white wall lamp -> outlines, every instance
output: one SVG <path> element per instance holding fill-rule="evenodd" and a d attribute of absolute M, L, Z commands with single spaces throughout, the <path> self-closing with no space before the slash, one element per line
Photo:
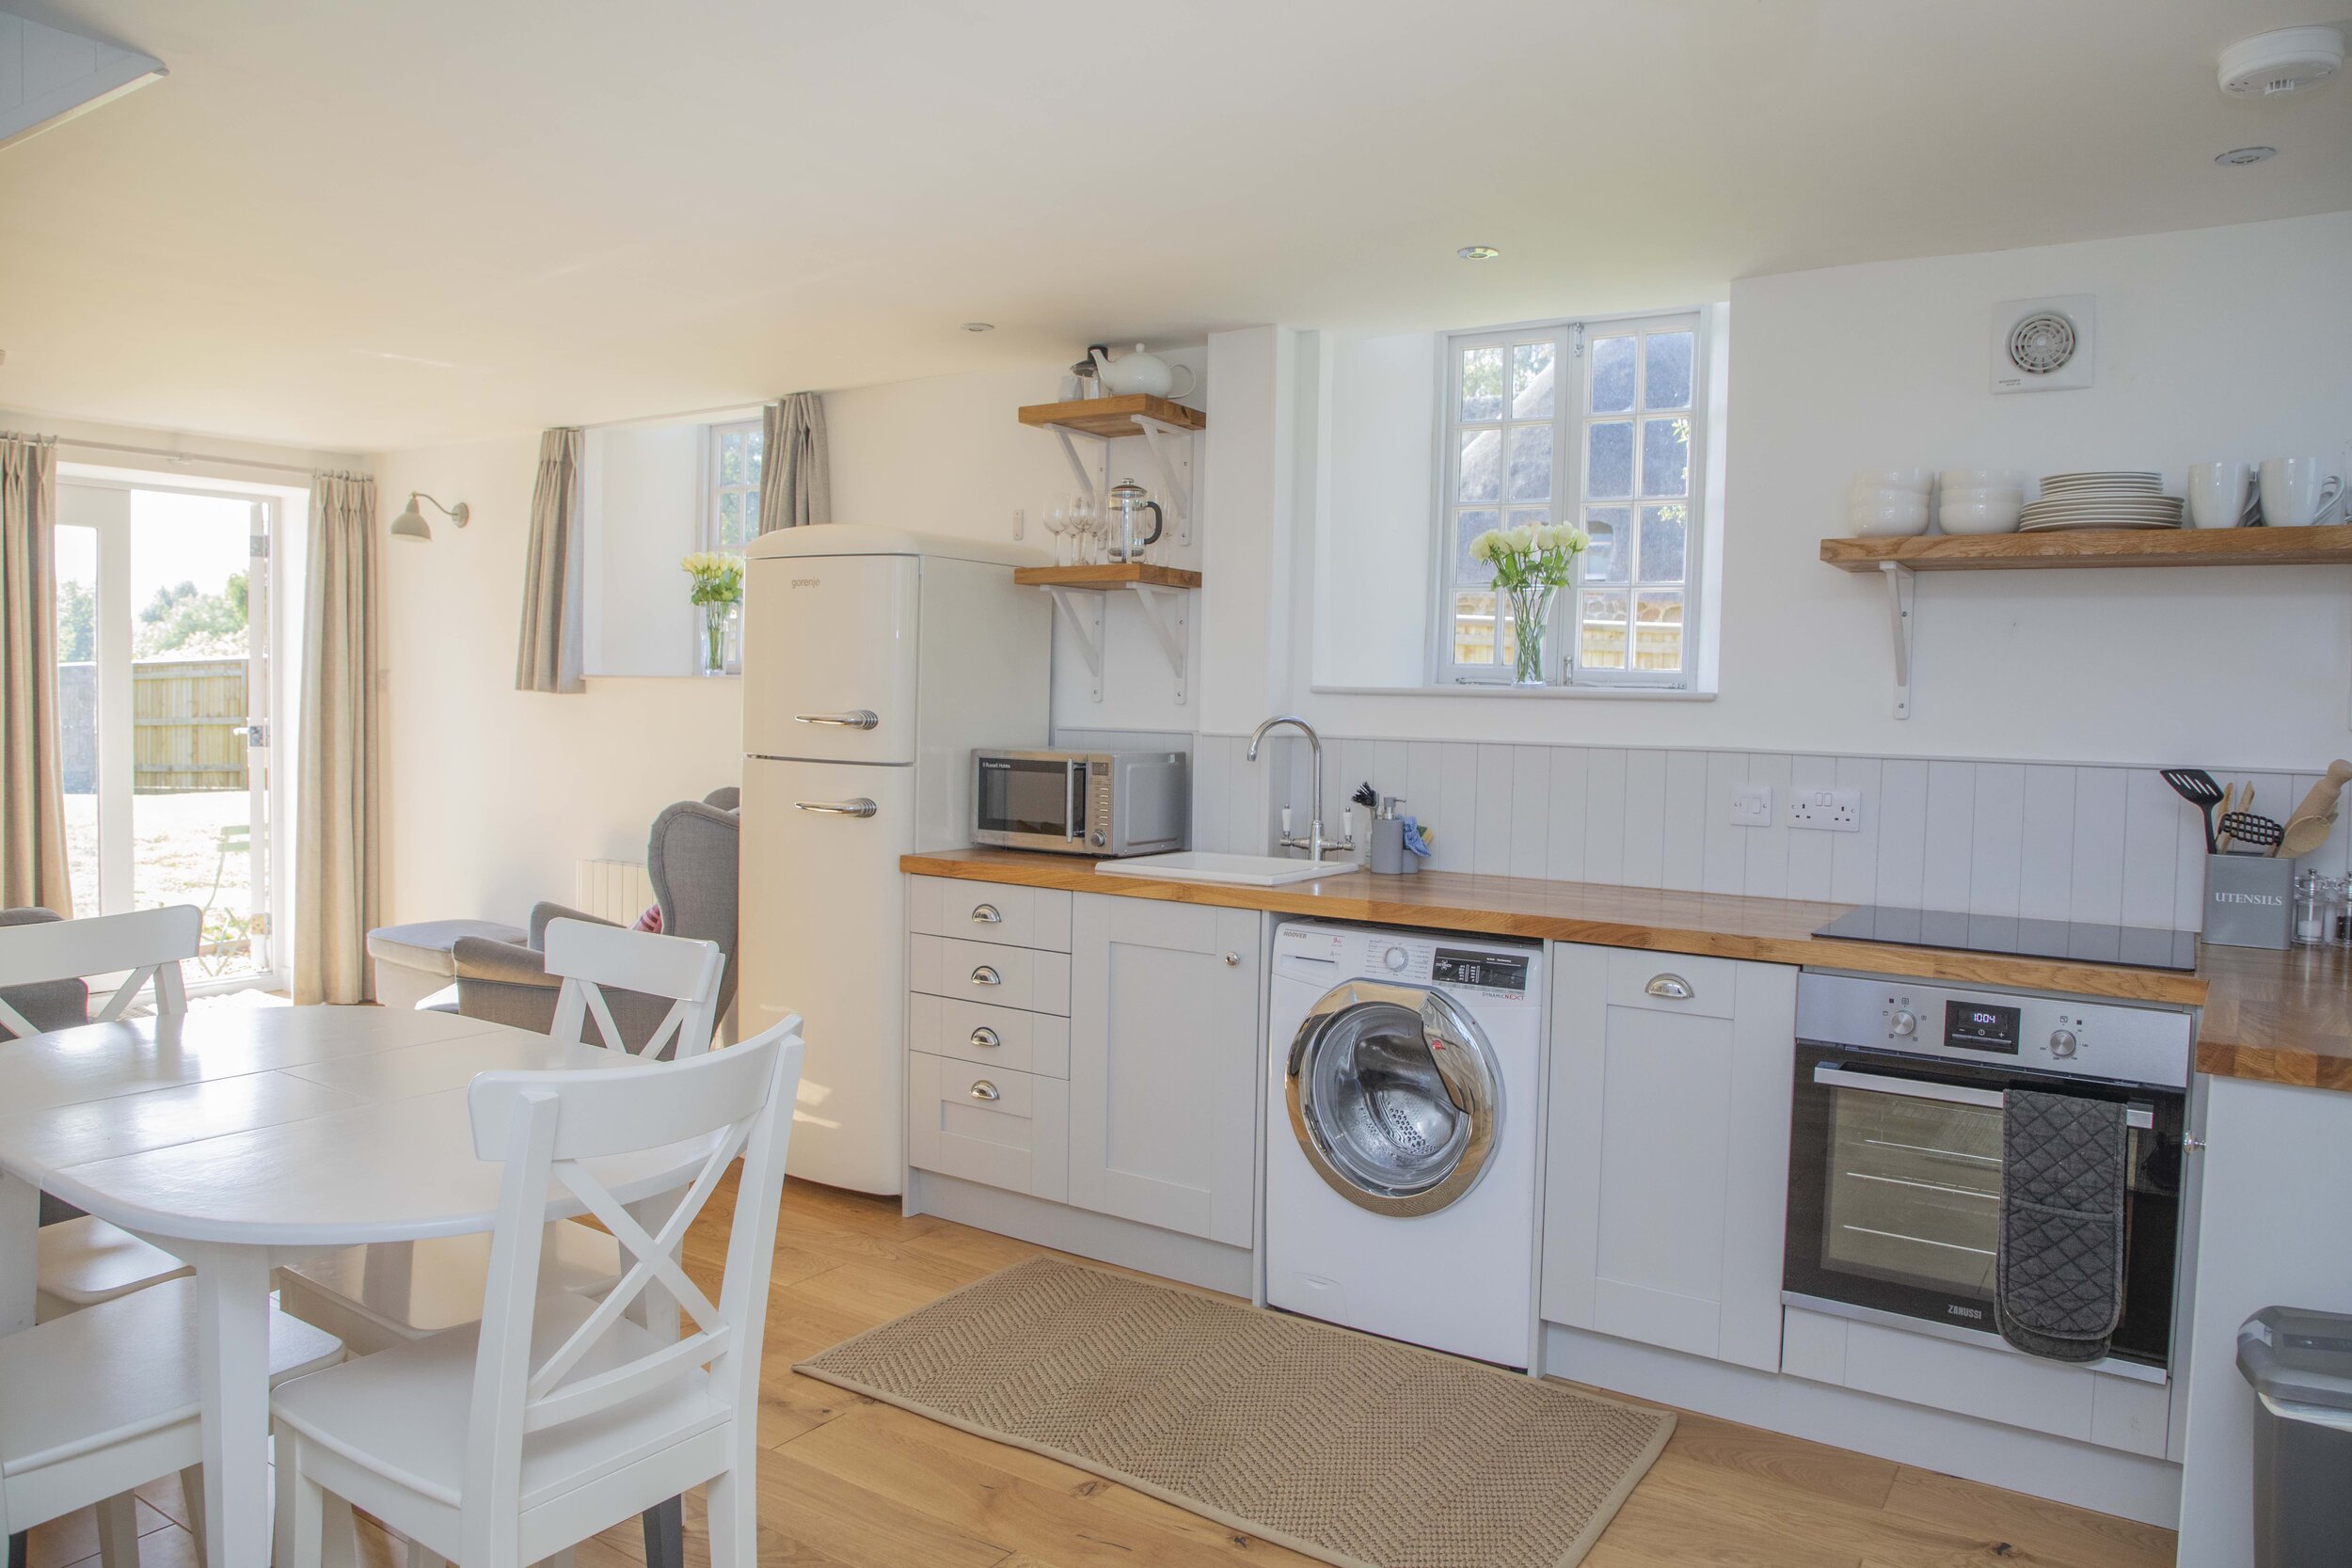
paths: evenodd
<path fill-rule="evenodd" d="M 465 529 L 469 519 L 469 507 L 463 500 L 453 506 L 445 506 L 431 496 L 421 492 L 411 492 L 405 508 L 389 525 L 389 533 L 392 538 L 429 542 L 432 536 L 430 526 L 420 511 L 418 502 L 421 499 L 444 514 L 457 529 Z"/>

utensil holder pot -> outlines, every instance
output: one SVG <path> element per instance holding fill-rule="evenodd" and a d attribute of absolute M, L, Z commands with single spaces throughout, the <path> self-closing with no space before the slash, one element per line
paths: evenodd
<path fill-rule="evenodd" d="M 2291 942 L 2294 862 L 2265 856 L 2212 855 L 2206 860 L 2204 939 L 2208 943 L 2284 950 Z"/>

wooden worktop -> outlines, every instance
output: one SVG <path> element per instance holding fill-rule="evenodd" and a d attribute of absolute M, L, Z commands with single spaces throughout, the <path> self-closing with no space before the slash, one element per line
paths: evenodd
<path fill-rule="evenodd" d="M 1391 878 L 1357 871 L 1276 887 L 1167 881 L 1098 874 L 1089 859 L 1013 850 L 977 848 L 905 856 L 901 869 L 914 874 L 1305 915 L 1337 921 L 1406 926 L 1830 968 L 2202 1007 L 2196 1067 L 2206 1073 L 2352 1091 L 2352 958 L 2340 948 L 2268 950 L 2203 946 L 2194 974 L 1816 938 L 1811 933 L 1847 908 L 1839 905 L 1441 872 Z"/>

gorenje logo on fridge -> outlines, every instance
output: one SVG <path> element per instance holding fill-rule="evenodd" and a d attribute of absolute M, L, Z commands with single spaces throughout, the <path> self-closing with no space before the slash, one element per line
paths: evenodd
<path fill-rule="evenodd" d="M 821 586 L 821 579 L 813 578 L 799 578 L 790 579 L 788 587 L 792 589 L 812 588 Z"/>

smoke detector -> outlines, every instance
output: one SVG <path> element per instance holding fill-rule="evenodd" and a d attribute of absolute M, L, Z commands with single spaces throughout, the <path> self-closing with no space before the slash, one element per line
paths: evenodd
<path fill-rule="evenodd" d="M 2267 32 L 2228 46 L 2218 55 L 2218 82 L 2223 92 L 2234 97 L 2278 97 L 2325 81 L 2342 67 L 2345 50 L 2344 36 L 2330 25 L 2294 27 Z"/>
<path fill-rule="evenodd" d="M 2093 295 L 2078 295 L 2007 302 L 1994 306 L 1992 314 L 1992 392 L 2001 393 L 2089 388 L 2093 384 Z"/>

